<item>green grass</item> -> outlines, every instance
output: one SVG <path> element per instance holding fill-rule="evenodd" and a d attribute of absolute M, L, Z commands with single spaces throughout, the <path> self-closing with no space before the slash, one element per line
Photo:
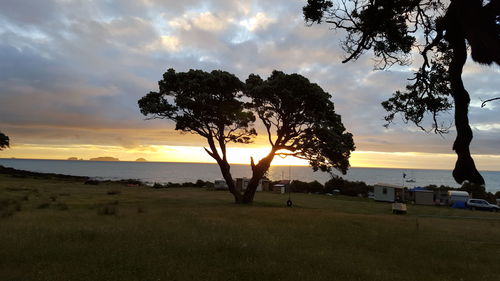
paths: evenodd
<path fill-rule="evenodd" d="M 191 188 L 154 189 L 142 187 L 128 187 L 114 182 L 93 186 L 70 180 L 17 178 L 0 175 L 0 202 L 7 202 L 12 214 L 0 217 L 0 280 L 276 280 L 500 280 L 500 214 L 451 209 L 443 207 L 410 206 L 408 215 L 391 215 L 390 204 L 373 202 L 369 199 L 301 194 L 292 194 L 293 208 L 284 207 L 289 195 L 258 193 L 252 206 L 233 205 L 230 193 Z"/>

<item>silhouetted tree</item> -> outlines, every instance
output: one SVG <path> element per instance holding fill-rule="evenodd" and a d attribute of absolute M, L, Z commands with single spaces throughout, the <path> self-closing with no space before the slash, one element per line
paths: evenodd
<path fill-rule="evenodd" d="M 245 110 L 243 101 L 238 100 L 242 95 L 244 84 L 235 75 L 222 71 L 213 71 L 209 73 L 199 70 L 194 70 L 176 73 L 174 69 L 170 69 L 163 75 L 163 79 L 159 81 L 159 92 L 151 92 L 138 101 L 141 113 L 152 118 L 156 118 L 173 120 L 176 125 L 175 129 L 184 132 L 198 134 L 207 140 L 208 146 L 205 150 L 218 164 L 230 191 L 233 195 L 237 203 L 243 203 L 243 198 L 241 190 L 237 190 L 230 171 L 230 166 L 227 159 L 227 146 L 228 142 L 243 143 L 250 143 L 256 132 L 251 126 L 255 119 L 253 114 Z"/>
<path fill-rule="evenodd" d="M 270 153 L 256 164 L 251 159 L 251 164 L 253 173 L 247 189 L 247 200 L 253 197 L 259 181 L 268 169 L 275 155 L 286 156 L 291 156 L 307 160 L 314 170 L 330 171 L 336 169 L 345 174 L 349 166 L 350 153 L 355 149 L 352 134 L 348 133 L 342 123 L 340 115 L 335 113 L 334 105 L 329 94 L 323 91 L 321 87 L 298 74 L 285 74 L 279 71 L 273 71 L 272 75 L 267 80 L 263 80 L 257 75 L 250 75 L 246 82 L 245 95 L 252 99 L 251 106 L 265 126 L 269 143 L 271 147 Z"/>
<path fill-rule="evenodd" d="M 477 170 L 469 150 L 470 143 L 473 137 L 468 118 L 468 109 L 470 97 L 463 84 L 461 76 L 467 57 L 467 42 L 470 46 L 472 60 L 484 64 L 500 63 L 500 0 L 483 1 L 479 0 L 342 0 L 335 1 L 321 0 L 309 0 L 303 11 L 305 20 L 310 23 L 330 23 L 333 29 L 344 30 L 347 34 L 342 46 L 347 55 L 343 62 L 355 60 L 368 50 L 372 50 L 377 61 L 376 68 L 384 69 L 394 64 L 407 65 L 411 63 L 411 53 L 416 47 L 421 53 L 424 62 L 415 73 L 405 90 L 396 92 L 393 97 L 382 104 L 389 113 L 385 121 L 392 122 L 396 114 L 402 114 L 406 122 L 412 122 L 424 130 L 422 122 L 428 113 L 432 119 L 432 129 L 437 133 L 447 132 L 447 127 L 438 121 L 438 114 L 455 106 L 455 124 L 457 135 L 453 147 L 458 157 L 453 174 L 458 184 L 467 181 L 484 185 L 484 180 Z"/>
<path fill-rule="evenodd" d="M 9 137 L 4 134 L 1 131 L 0 134 L 0 151 L 4 149 L 9 147 L 10 143 L 10 141 Z"/>
<path fill-rule="evenodd" d="M 251 204 L 259 182 L 267 172 L 275 155 L 293 156 L 308 160 L 314 170 L 331 171 L 332 167 L 345 173 L 349 166 L 348 158 L 354 146 L 351 134 L 346 132 L 339 115 L 335 113 L 333 104 L 330 100 L 330 95 L 322 90 L 318 85 L 311 83 L 304 77 L 297 74 L 289 75 L 276 71 L 265 81 L 256 75 L 250 75 L 245 86 L 234 75 L 221 71 L 204 72 L 199 70 L 191 70 L 185 73 L 177 73 L 170 68 L 159 83 L 160 92 L 151 92 L 138 101 L 142 114 L 155 118 L 169 119 L 176 122 L 176 130 L 198 134 L 206 138 L 209 146 L 205 151 L 217 161 L 236 203 Z M 263 122 L 266 129 L 271 147 L 269 154 L 255 164 L 251 158 L 252 177 L 244 192 L 235 186 L 230 171 L 230 166 L 227 160 L 227 150 L 226 146 L 228 142 L 250 143 L 256 132 L 252 127 L 255 118 L 252 112 L 247 110 L 253 110 Z M 243 92 L 248 102 L 244 105 L 242 99 Z"/>

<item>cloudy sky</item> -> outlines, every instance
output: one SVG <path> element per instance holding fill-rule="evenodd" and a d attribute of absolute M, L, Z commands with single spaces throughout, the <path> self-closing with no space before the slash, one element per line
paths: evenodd
<path fill-rule="evenodd" d="M 396 90 L 403 87 L 410 74 L 409 69 L 397 68 L 387 71 L 373 71 L 373 61 L 368 53 L 355 62 L 341 65 L 343 55 L 338 43 L 343 34 L 333 33 L 326 25 L 307 27 L 300 11 L 306 1 L 296 0 L 259 1 L 227 0 L 196 1 L 192 0 L 96 0 L 90 1 L 62 0 L 0 0 L 0 130 L 11 137 L 12 147 L 0 153 L 0 157 L 64 159 L 71 157 L 85 158 L 112 156 L 128 161 L 143 157 L 153 161 L 212 161 L 201 149 L 204 140 L 194 135 L 182 135 L 173 130 L 173 124 L 163 120 L 145 121 L 138 109 L 137 100 L 150 91 L 157 91 L 157 82 L 169 67 L 183 72 L 192 69 L 222 69 L 235 74 L 243 81 L 251 72 L 267 77 L 273 69 L 304 75 L 330 93 L 347 129 L 354 134 L 357 150 L 351 160 L 352 166 L 370 166 L 451 169 L 456 159 L 451 148 L 455 135 L 454 130 L 443 136 L 426 133 L 397 119 L 396 124 L 388 129 L 383 128 L 385 112 L 379 104 Z M 500 67 L 484 67 L 469 62 L 463 78 L 472 96 L 470 116 L 475 136 L 472 147 L 479 168 L 485 170 L 500 170 L 500 102 L 493 102 L 480 109 L 481 100 L 500 95 Z M 266 152 L 265 142 L 258 140 L 251 148 L 233 145 L 232 162 L 246 162 L 250 155 L 259 156 Z M 452 114 L 442 116 L 445 122 L 450 122 Z M 278 159 L 275 163 L 287 164 L 290 160 Z"/>

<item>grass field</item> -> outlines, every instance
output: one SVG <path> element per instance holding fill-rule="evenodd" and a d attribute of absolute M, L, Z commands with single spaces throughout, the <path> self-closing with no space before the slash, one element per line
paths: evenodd
<path fill-rule="evenodd" d="M 153 189 L 145 187 L 130 187 L 115 183 L 92 186 L 73 180 L 18 178 L 0 174 L 0 280 L 239 280 L 441 280 L 500 280 L 500 213 L 476 212 L 438 207 L 410 206 L 408 215 L 391 215 L 390 204 L 374 202 L 368 199 L 301 194 L 292 194 L 293 208 L 284 207 L 288 196 L 268 193 L 258 193 L 253 206 L 236 206 L 227 192 L 190 188 Z"/>

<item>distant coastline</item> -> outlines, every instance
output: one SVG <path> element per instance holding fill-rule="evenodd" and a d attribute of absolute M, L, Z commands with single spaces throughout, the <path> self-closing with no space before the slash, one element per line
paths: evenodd
<path fill-rule="evenodd" d="M 110 157 L 106 156 L 107 157 L 102 157 L 90 158 L 89 161 L 110 161 L 108 162 L 116 161 L 120 161 L 119 159 L 114 157 Z"/>
<path fill-rule="evenodd" d="M 28 158 L 6 157 L 0 157 L 0 160 L 19 160 L 52 161 L 85 161 L 108 162 L 141 162 L 154 163 L 177 164 L 209 164 L 218 165 L 214 162 L 182 162 L 162 161 L 154 160 L 152 161 L 148 160 L 144 161 L 140 161 L 141 157 L 135 160 L 120 160 L 116 161 L 100 160 L 86 160 L 81 158 L 73 159 L 56 159 L 34 158 Z M 437 168 L 435 169 L 416 168 L 404 167 L 374 167 L 356 166 L 352 166 L 349 168 L 362 169 L 375 169 L 390 170 L 411 171 L 411 170 L 418 171 L 434 170 L 437 171 L 452 171 L 452 169 Z M 272 165 L 272 167 L 280 167 L 285 168 L 292 167 L 311 167 L 307 165 Z M 231 166 L 249 166 L 251 163 L 230 163 Z M 500 168 L 499 170 L 480 170 L 480 172 L 500 172 Z M 75 157 L 69 157 L 72 158 L 77 158 Z"/>

